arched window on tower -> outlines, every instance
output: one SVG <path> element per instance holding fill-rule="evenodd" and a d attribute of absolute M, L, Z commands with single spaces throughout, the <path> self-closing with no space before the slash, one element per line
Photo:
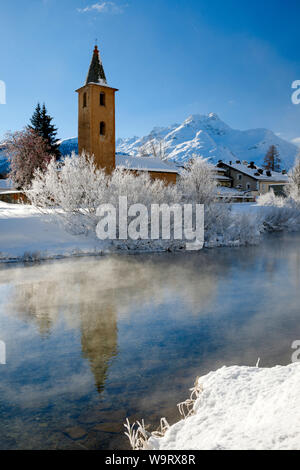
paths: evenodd
<path fill-rule="evenodd" d="M 105 136 L 106 127 L 105 122 L 101 121 L 103 122 L 100 122 L 100 134 L 101 136 Z"/>
<path fill-rule="evenodd" d="M 100 94 L 100 106 L 105 106 L 105 94 L 106 93 L 102 92 Z"/>
<path fill-rule="evenodd" d="M 83 108 L 87 107 L 87 96 L 86 91 L 83 95 Z"/>

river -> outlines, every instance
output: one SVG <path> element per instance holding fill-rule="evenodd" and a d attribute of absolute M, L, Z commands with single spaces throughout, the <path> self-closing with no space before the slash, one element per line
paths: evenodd
<path fill-rule="evenodd" d="M 123 427 L 126 417 L 132 421 L 143 418 L 153 431 L 163 415 L 171 424 L 179 419 L 176 404 L 187 397 L 196 377 L 225 365 L 255 365 L 260 356 L 262 367 L 291 363 L 292 343 L 300 338 L 300 234 L 268 236 L 259 246 L 205 250 L 198 253 L 173 253 L 129 256 L 110 256 L 57 261 L 40 264 L 0 266 L 0 340 L 6 344 L 6 365 L 0 365 L 0 449 L 128 449 Z"/>

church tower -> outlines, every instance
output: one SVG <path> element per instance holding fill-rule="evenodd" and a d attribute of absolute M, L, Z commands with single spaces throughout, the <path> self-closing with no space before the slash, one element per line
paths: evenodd
<path fill-rule="evenodd" d="M 117 89 L 108 86 L 104 70 L 97 46 L 95 46 L 92 59 L 86 81 L 84 86 L 76 90 L 78 94 L 78 146 L 79 154 L 84 151 L 91 155 L 94 155 L 96 165 L 100 168 L 104 168 L 108 174 L 115 168 L 115 93 Z"/>

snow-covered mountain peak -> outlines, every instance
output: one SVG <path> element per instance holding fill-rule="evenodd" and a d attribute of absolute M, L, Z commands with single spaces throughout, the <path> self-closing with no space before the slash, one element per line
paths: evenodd
<path fill-rule="evenodd" d="M 186 119 L 182 125 L 184 127 L 191 127 L 195 129 L 206 130 L 211 133 L 217 135 L 224 135 L 230 127 L 221 120 L 218 115 L 214 113 L 209 113 L 211 114 L 205 115 L 195 114 L 190 116 Z"/>
<path fill-rule="evenodd" d="M 156 127 L 148 135 L 141 138 L 129 139 L 119 139 L 117 142 L 117 151 L 134 155 L 138 155 L 140 147 L 152 141 L 164 141 L 164 145 L 167 158 L 178 163 L 182 163 L 197 155 L 208 158 L 215 163 L 220 159 L 227 161 L 235 159 L 240 160 L 254 161 L 260 166 L 263 162 L 265 156 L 271 145 L 276 145 L 280 154 L 282 161 L 282 167 L 288 169 L 292 167 L 299 149 L 293 144 L 285 141 L 268 129 L 255 129 L 243 131 L 233 129 L 220 119 L 216 113 L 211 113 L 206 115 L 200 114 L 194 114 L 190 116 L 179 125 L 175 124 L 167 128 Z"/>
<path fill-rule="evenodd" d="M 193 114 L 188 117 L 184 122 L 185 123 L 196 123 L 203 122 L 218 121 L 222 122 L 218 115 L 215 113 L 210 113 L 208 114 Z"/>

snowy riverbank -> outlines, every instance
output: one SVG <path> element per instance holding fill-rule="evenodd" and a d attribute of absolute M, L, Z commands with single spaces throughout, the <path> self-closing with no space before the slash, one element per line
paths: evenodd
<path fill-rule="evenodd" d="M 151 437 L 148 443 L 149 448 L 156 450 L 280 450 L 300 450 L 300 362 L 285 367 L 281 366 L 268 369 L 244 367 L 225 367 L 198 379 L 198 383 L 203 389 L 194 404 L 194 414 L 170 427 L 162 438 Z"/>
<path fill-rule="evenodd" d="M 103 243 L 95 237 L 76 236 L 65 231 L 60 225 L 43 215 L 30 205 L 14 204 L 5 203 L 0 201 L 0 262 L 7 261 L 39 260 L 52 259 L 63 257 L 79 256 L 100 254 L 104 252 L 105 248 Z M 247 212 L 251 210 L 252 204 L 238 204 L 235 210 Z M 239 206 L 248 206 L 244 208 Z"/>
<path fill-rule="evenodd" d="M 37 210 L 30 206 L 15 204 L 8 204 L 0 201 L 0 262 L 8 261 L 39 260 L 75 256 L 97 254 L 101 253 L 103 248 L 100 241 L 80 236 L 75 236 L 68 233 L 56 223 L 47 221 L 45 216 L 41 215 Z"/>
<path fill-rule="evenodd" d="M 63 257 L 97 255 L 110 252 L 123 250 L 128 253 L 151 252 L 164 251 L 165 246 L 154 245 L 148 240 L 136 247 L 133 243 L 131 246 L 117 244 L 114 246 L 97 239 L 96 235 L 89 231 L 89 236 L 79 235 L 73 235 L 65 230 L 56 220 L 40 213 L 33 206 L 18 204 L 9 204 L 0 201 L 0 262 L 15 261 L 24 261 L 53 259 Z M 229 206 L 225 209 L 232 215 L 232 221 L 229 225 L 228 230 L 224 229 L 224 233 L 220 235 L 212 235 L 208 242 L 205 242 L 205 247 L 210 248 L 229 246 L 239 246 L 258 243 L 263 219 L 271 208 L 266 206 L 263 207 L 253 203 L 241 203 L 239 204 L 232 204 L 230 213 Z M 292 219 L 292 228 L 298 229 L 299 223 L 288 215 L 287 219 Z M 290 227 L 283 220 L 281 229 L 289 231 Z M 275 219 L 275 230 L 278 217 L 277 212 L 272 220 Z"/>

